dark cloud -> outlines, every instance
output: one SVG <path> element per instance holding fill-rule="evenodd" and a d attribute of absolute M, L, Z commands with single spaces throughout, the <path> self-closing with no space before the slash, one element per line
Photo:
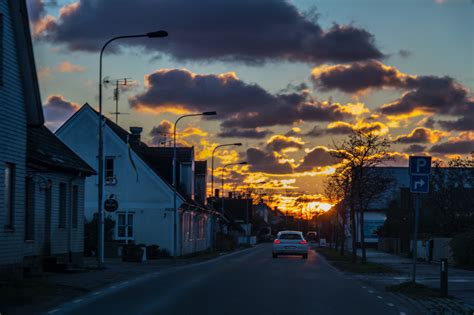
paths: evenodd
<path fill-rule="evenodd" d="M 331 155 L 331 150 L 323 147 L 316 147 L 309 151 L 305 156 L 302 163 L 295 170 L 301 172 L 307 171 L 311 171 L 315 168 L 329 166 L 337 163 L 337 159 Z"/>
<path fill-rule="evenodd" d="M 193 73 L 187 70 L 177 69 L 158 70 L 146 77 L 148 90 L 130 98 L 130 105 L 136 109 L 159 112 L 194 111 L 200 111 L 216 110 L 219 114 L 211 119 L 223 119 L 221 126 L 225 129 L 234 129 L 238 128 L 251 129 L 279 125 L 290 125 L 302 121 L 329 121 L 340 120 L 351 116 L 342 105 L 314 101 L 305 93 L 271 94 L 257 84 L 248 84 L 238 79 L 235 73 L 214 74 L 204 75 Z"/>
<path fill-rule="evenodd" d="M 357 62 L 350 64 L 342 64 L 330 66 L 323 66 L 313 69 L 311 78 L 316 88 L 326 91 L 336 89 L 349 93 L 354 93 L 371 88 L 394 87 L 402 87 L 407 76 L 396 69 L 396 68 L 387 66 L 376 60 L 371 60 L 364 62 Z"/>
<path fill-rule="evenodd" d="M 326 130 L 317 125 L 310 130 L 306 133 L 305 132 L 304 136 L 313 137 L 319 137 L 325 134 L 326 132 Z"/>
<path fill-rule="evenodd" d="M 462 139 L 464 140 L 454 141 L 450 141 L 432 146 L 430 150 L 431 153 L 446 154 L 468 154 L 472 152 L 474 152 L 474 140 L 470 139 Z"/>
<path fill-rule="evenodd" d="M 398 51 L 398 55 L 403 58 L 407 58 L 411 56 L 412 54 L 412 52 L 404 49 L 402 49 Z"/>
<path fill-rule="evenodd" d="M 325 131 L 326 134 L 337 135 L 344 135 L 353 133 L 354 129 L 354 126 L 348 123 L 337 123 L 333 125 L 328 127 Z"/>
<path fill-rule="evenodd" d="M 154 126 L 150 132 L 149 131 L 149 135 L 151 138 L 150 144 L 153 145 L 158 146 L 164 144 L 163 142 L 167 139 L 171 139 L 171 135 L 172 129 L 173 128 L 172 123 L 166 120 L 162 120 L 158 126 Z"/>
<path fill-rule="evenodd" d="M 446 121 L 442 120 L 437 122 L 446 130 L 468 131 L 474 131 L 474 106 L 470 106 L 472 107 L 471 111 L 467 112 L 465 116 L 453 121 Z"/>
<path fill-rule="evenodd" d="M 329 29 L 323 30 L 315 20 L 299 12 L 295 6 L 288 1 L 280 0 L 252 1 L 230 0 L 203 0 L 199 1 L 179 0 L 158 1 L 140 0 L 131 1 L 127 0 L 81 0 L 79 5 L 62 10 L 60 16 L 49 22 L 40 37 L 54 43 L 65 44 L 69 49 L 97 52 L 104 43 L 115 34 L 137 34 L 156 29 L 167 29 L 171 35 L 167 38 L 159 40 L 141 39 L 117 42 L 116 45 L 139 45 L 149 51 L 168 54 L 178 60 L 227 61 L 235 61 L 249 63 L 260 63 L 270 60 L 286 60 L 313 63 L 328 62 L 346 62 L 385 57 L 375 45 L 373 35 L 365 30 L 351 25 L 346 26 L 335 24 Z"/>
<path fill-rule="evenodd" d="M 268 151 L 280 152 L 286 149 L 292 148 L 298 150 L 303 148 L 304 143 L 300 140 L 296 138 L 292 137 L 288 137 L 281 135 L 276 135 L 269 139 L 267 143 L 266 147 Z"/>
<path fill-rule="evenodd" d="M 56 125 L 63 122 L 68 118 L 76 111 L 81 107 L 76 103 L 68 101 L 61 95 L 50 95 L 47 100 L 47 101 L 43 106 L 45 118 L 48 124 L 52 125 Z"/>
<path fill-rule="evenodd" d="M 28 9 L 28 15 L 31 22 L 35 23 L 41 19 L 45 14 L 45 4 L 43 0 L 29 0 L 27 1 Z"/>
<path fill-rule="evenodd" d="M 422 145 L 414 144 L 412 144 L 404 149 L 404 152 L 413 153 L 422 153 L 426 151 L 427 147 Z"/>
<path fill-rule="evenodd" d="M 380 110 L 383 114 L 390 115 L 394 115 L 409 114 L 415 112 L 416 110 L 428 113 L 432 113 L 456 116 L 460 116 L 467 115 L 474 110 L 474 103 L 470 98 L 467 90 L 451 77 L 420 76 L 415 78 L 407 78 L 405 87 L 412 90 L 407 92 L 399 99 L 389 104 L 384 105 Z"/>
<path fill-rule="evenodd" d="M 271 130 L 260 130 L 253 128 L 255 129 L 249 128 L 251 129 L 230 128 L 232 129 L 225 129 L 221 131 L 221 132 L 217 134 L 218 137 L 227 138 L 243 138 L 258 139 L 262 139 L 273 133 Z"/>
<path fill-rule="evenodd" d="M 289 174 L 293 172 L 292 166 L 287 162 L 283 163 L 279 163 L 273 152 L 266 152 L 261 150 L 257 148 L 249 148 L 246 152 L 246 160 L 249 165 L 249 170 L 252 172 L 260 172 L 272 174 Z"/>
<path fill-rule="evenodd" d="M 439 138 L 443 136 L 443 132 L 438 131 L 423 127 L 414 128 L 410 134 L 398 136 L 396 139 L 397 142 L 406 144 L 423 143 L 431 143 L 436 142 Z"/>

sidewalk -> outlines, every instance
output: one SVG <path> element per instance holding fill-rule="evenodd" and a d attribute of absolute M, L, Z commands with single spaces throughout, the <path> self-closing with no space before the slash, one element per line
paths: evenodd
<path fill-rule="evenodd" d="M 14 292 L 9 290 L 15 296 L 25 296 L 20 299 L 16 299 L 18 303 L 9 306 L 1 305 L 0 314 L 38 314 L 66 301 L 75 299 L 85 294 L 93 292 L 105 287 L 126 282 L 171 268 L 195 263 L 216 258 L 231 252 L 218 252 L 187 258 L 149 260 L 141 263 L 122 262 L 120 258 L 113 258 L 106 259 L 105 265 L 105 269 L 97 269 L 97 263 L 95 258 L 84 258 L 84 269 L 78 271 L 73 273 L 44 273 L 41 278 L 31 279 L 26 279 L 24 284 Z M 238 249 L 232 252 L 242 250 Z"/>
<path fill-rule="evenodd" d="M 371 249 L 367 249 L 367 260 L 371 262 L 383 264 L 388 266 L 400 272 L 400 275 L 382 275 L 358 276 L 358 278 L 368 280 L 372 282 L 377 282 L 384 286 L 410 281 L 412 277 L 413 260 L 412 259 Z M 461 269 L 450 266 L 448 270 L 448 294 L 463 302 L 468 309 L 470 308 L 474 309 L 474 271 Z M 439 288 L 440 284 L 440 265 L 436 262 L 417 262 L 416 282 L 435 288 Z M 358 249 L 358 255 L 361 256 L 361 251 Z M 445 302 L 452 304 L 453 300 Z M 448 300 L 446 299 L 437 299 L 440 300 Z"/>

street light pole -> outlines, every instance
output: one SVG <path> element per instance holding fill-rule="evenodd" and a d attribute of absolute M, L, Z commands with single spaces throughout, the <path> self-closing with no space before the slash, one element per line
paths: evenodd
<path fill-rule="evenodd" d="M 105 49 L 111 42 L 119 39 L 136 38 L 146 37 L 151 38 L 156 38 L 169 36 L 167 32 L 162 30 L 138 35 L 132 35 L 118 36 L 111 39 L 106 42 L 101 49 L 99 60 L 99 110 L 98 121 L 99 125 L 98 150 L 98 212 L 99 216 L 98 233 L 98 238 L 97 259 L 99 267 L 103 267 L 104 261 L 104 224 L 103 201 L 103 186 L 104 176 L 103 172 L 104 162 L 103 127 L 104 123 L 102 105 L 102 65 L 103 53 Z"/>
<path fill-rule="evenodd" d="M 173 170 L 172 179 L 172 184 L 174 192 L 173 201 L 174 214 L 173 235 L 173 257 L 177 257 L 177 230 L 178 222 L 177 199 L 177 186 L 176 171 L 177 163 L 176 158 L 177 160 L 176 151 L 176 135 L 177 125 L 180 120 L 186 117 L 201 116 L 209 116 L 218 114 L 214 111 L 209 112 L 205 112 L 192 114 L 182 115 L 175 121 L 173 135 L 173 159 L 172 166 Z"/>
<path fill-rule="evenodd" d="M 235 163 L 233 163 L 225 164 L 222 169 L 222 184 L 221 188 L 222 192 L 222 199 L 221 210 L 222 216 L 224 213 L 224 198 L 225 200 L 224 191 L 224 173 L 225 169 L 227 166 L 238 165 L 245 165 L 248 163 L 244 161 L 241 162 Z"/>
<path fill-rule="evenodd" d="M 228 146 L 242 146 L 242 143 L 233 143 L 229 144 L 224 144 L 216 146 L 213 150 L 211 156 L 211 198 L 214 194 L 214 154 L 218 148 Z"/>

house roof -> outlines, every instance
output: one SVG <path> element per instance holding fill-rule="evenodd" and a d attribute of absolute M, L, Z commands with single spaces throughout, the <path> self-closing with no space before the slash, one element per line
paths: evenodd
<path fill-rule="evenodd" d="M 7 2 L 10 10 L 11 18 L 13 27 L 17 53 L 22 79 L 22 83 L 24 91 L 24 96 L 25 108 L 27 116 L 27 122 L 29 126 L 40 126 L 44 124 L 44 119 L 41 99 L 39 91 L 38 82 L 32 44 L 27 8 L 25 0 L 8 0 Z"/>
<path fill-rule="evenodd" d="M 158 173 L 163 177 L 170 183 L 172 183 L 172 175 L 173 148 L 165 147 L 150 147 L 146 146 L 141 146 L 134 148 L 137 150 L 144 156 L 150 166 L 157 170 Z M 194 147 L 177 147 L 176 150 L 176 157 L 178 163 L 187 162 L 192 162 L 194 154 Z M 180 169 L 181 168 L 177 167 L 176 172 L 176 176 L 179 182 L 180 174 Z"/>
<path fill-rule="evenodd" d="M 130 145 L 131 149 L 139 156 L 142 161 L 146 163 L 148 167 L 168 185 L 172 190 L 172 154 L 173 148 L 162 148 L 150 147 L 141 140 L 138 145 Z M 109 119 L 104 117 L 106 124 L 125 144 L 129 144 L 130 133 Z M 190 157 L 193 157 L 194 153 L 194 147 L 189 148 L 177 148 L 177 153 L 178 161 L 190 161 Z M 73 119 L 80 112 L 88 109 L 96 115 L 98 116 L 98 112 L 91 106 L 87 102 L 79 110 L 63 124 L 56 132 L 57 133 Z M 195 202 L 178 187 L 177 191 L 180 198 L 188 202 Z"/>
<path fill-rule="evenodd" d="M 48 169 L 56 169 L 71 172 L 82 172 L 87 176 L 96 174 L 95 170 L 85 162 L 46 127 L 42 125 L 37 127 L 30 126 L 27 130 L 27 166 L 40 169 L 46 168 Z"/>

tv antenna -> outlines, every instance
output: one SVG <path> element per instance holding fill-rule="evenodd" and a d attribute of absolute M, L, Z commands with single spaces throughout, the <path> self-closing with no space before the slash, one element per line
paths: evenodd
<path fill-rule="evenodd" d="M 115 84 L 114 93 L 113 97 L 115 101 L 115 112 L 111 112 L 109 113 L 115 115 L 115 123 L 118 124 L 118 119 L 119 115 L 129 115 L 129 113 L 127 113 L 119 112 L 118 108 L 118 104 L 120 96 L 120 92 L 119 87 L 122 86 L 128 86 L 126 85 L 134 82 L 131 78 L 127 78 L 113 79 L 113 80 L 106 78 L 105 77 L 104 82 L 105 87 L 108 87 L 109 84 Z"/>

